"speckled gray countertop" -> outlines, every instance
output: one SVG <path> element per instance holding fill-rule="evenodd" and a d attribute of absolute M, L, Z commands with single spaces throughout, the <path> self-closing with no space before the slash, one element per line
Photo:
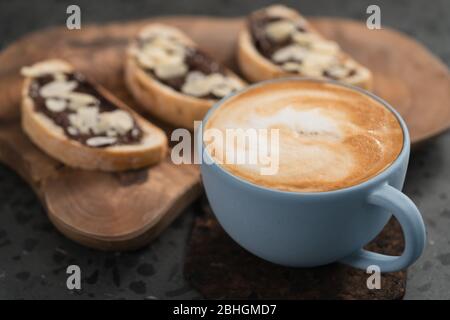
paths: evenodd
<path fill-rule="evenodd" d="M 129 253 L 105 253 L 87 249 L 68 240 L 58 233 L 47 219 L 44 211 L 31 189 L 12 171 L 0 164 L 0 299 L 47 299 L 96 298 L 100 299 L 129 298 L 165 299 L 176 298 L 196 298 L 200 295 L 190 288 L 182 276 L 183 261 L 187 241 L 195 212 L 199 210 L 197 204 L 186 210 L 180 218 L 151 245 L 138 251 Z M 418 206 L 423 214 L 428 230 L 428 243 L 425 253 L 416 264 L 409 269 L 406 299 L 450 299 L 450 132 L 433 140 L 412 154 L 405 190 Z M 232 0 L 213 1 L 205 0 L 175 1 L 168 0 L 154 1 L 50 1 L 14 1 L 0 0 L 0 48 L 4 47 L 25 33 L 48 26 L 65 23 L 67 5 L 77 3 L 82 9 L 82 23 L 135 19 L 158 15 L 179 14 L 198 14 L 224 16 L 240 15 L 273 2 Z M 450 0 L 389 1 L 361 0 L 332 1 L 327 0 L 282 1 L 298 8 L 306 15 L 343 16 L 361 20 L 366 17 L 365 10 L 369 4 L 377 4 L 381 7 L 382 24 L 401 30 L 420 41 L 449 65 L 450 57 Z M 83 275 L 83 289 L 79 291 L 67 291 L 65 270 L 68 264 L 76 264 L 81 267 Z"/>

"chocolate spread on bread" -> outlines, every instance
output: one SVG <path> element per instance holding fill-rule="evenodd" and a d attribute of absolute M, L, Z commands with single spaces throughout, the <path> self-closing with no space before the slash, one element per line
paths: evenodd
<path fill-rule="evenodd" d="M 169 86 L 175 90 L 181 92 L 183 86 L 186 82 L 186 79 L 189 72 L 197 71 L 202 73 L 206 75 L 217 73 L 225 76 L 226 72 L 225 68 L 220 64 L 212 59 L 204 52 L 195 48 L 187 48 L 186 53 L 184 60 L 185 63 L 188 67 L 188 73 L 183 74 L 183 75 L 166 79 L 159 78 L 150 68 L 145 70 L 153 77 L 157 79 L 161 82 Z M 218 99 L 223 98 L 215 95 L 211 92 L 197 97 L 205 99 Z"/>
<path fill-rule="evenodd" d="M 135 47 L 132 52 L 138 64 L 148 75 L 162 83 L 183 94 L 189 95 L 197 98 L 218 100 L 222 98 L 228 94 L 241 88 L 243 84 L 235 78 L 219 63 L 195 46 L 184 41 L 180 37 L 179 31 L 170 27 L 164 27 L 159 29 L 143 30 L 139 36 Z"/>
<path fill-rule="evenodd" d="M 265 10 L 260 10 L 253 13 L 248 17 L 247 22 L 248 28 L 254 45 L 258 52 L 273 63 L 280 66 L 285 72 L 298 73 L 308 76 L 318 76 L 336 80 L 347 78 L 356 75 L 356 69 L 348 62 L 343 61 L 342 57 L 338 50 L 338 46 L 334 43 L 319 37 L 316 33 L 312 31 L 308 24 L 303 18 L 291 19 L 271 14 Z"/>
<path fill-rule="evenodd" d="M 29 93 L 34 103 L 35 111 L 43 114 L 63 130 L 66 136 L 83 144 L 90 147 L 103 147 L 115 145 L 134 144 L 140 142 L 143 135 L 142 130 L 129 112 L 118 107 L 102 95 L 81 73 L 69 73 L 47 74 L 32 78 Z M 48 93 L 48 87 L 55 84 L 64 86 L 69 84 L 73 87 L 66 92 Z M 83 111 L 90 116 L 76 118 L 78 114 Z M 85 103 L 81 101 L 74 101 L 74 99 L 84 99 Z"/>
<path fill-rule="evenodd" d="M 271 60 L 272 55 L 278 50 L 293 43 L 293 39 L 289 37 L 280 41 L 274 41 L 268 37 L 265 31 L 265 27 L 270 23 L 284 20 L 283 18 L 275 16 L 270 16 L 263 12 L 255 12 L 248 17 L 247 23 L 255 46 L 262 55 Z M 296 22 L 296 29 L 300 32 L 305 32 L 307 27 L 299 22 Z"/>

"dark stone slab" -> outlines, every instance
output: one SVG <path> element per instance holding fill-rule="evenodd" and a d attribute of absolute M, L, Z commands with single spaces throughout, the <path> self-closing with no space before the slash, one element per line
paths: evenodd
<path fill-rule="evenodd" d="M 185 276 L 191 283 L 205 298 L 220 299 L 244 299 L 248 298 L 257 299 L 400 299 L 404 296 L 406 283 L 406 271 L 381 274 L 381 289 L 369 290 L 366 285 L 369 275 L 365 271 L 359 270 L 337 263 L 315 268 L 291 268 L 279 266 L 265 261 L 251 254 L 242 248 L 228 236 L 219 224 L 211 212 L 209 207 L 205 202 L 204 209 L 205 213 L 197 217 L 195 221 L 185 265 Z M 395 219 L 391 219 L 380 235 L 367 246 L 368 249 L 386 254 L 397 255 L 403 251 L 403 240 L 401 228 Z"/>

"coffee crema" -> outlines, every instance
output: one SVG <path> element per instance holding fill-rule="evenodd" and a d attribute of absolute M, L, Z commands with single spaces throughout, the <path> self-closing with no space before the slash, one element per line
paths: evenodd
<path fill-rule="evenodd" d="M 397 117 L 380 102 L 362 92 L 332 83 L 304 80 L 288 80 L 265 83 L 251 88 L 227 100 L 212 113 L 203 128 L 205 146 L 212 157 L 219 165 L 232 174 L 259 186 L 285 191 L 300 192 L 321 192 L 341 189 L 359 184 L 375 176 L 395 161 L 403 147 L 403 132 Z M 229 153 L 249 153 L 260 146 L 253 144 L 243 146 L 236 141 L 226 142 L 212 139 L 205 134 L 210 128 L 223 133 L 230 129 L 270 129 L 278 129 L 278 140 L 264 146 L 272 158 L 278 156 L 276 173 L 267 175 L 261 174 L 261 170 L 267 163 L 239 163 L 223 161 Z"/>

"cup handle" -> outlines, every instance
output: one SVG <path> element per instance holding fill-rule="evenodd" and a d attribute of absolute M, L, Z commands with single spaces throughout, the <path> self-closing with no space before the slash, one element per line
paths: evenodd
<path fill-rule="evenodd" d="M 423 251 L 426 241 L 426 233 L 423 220 L 419 211 L 413 202 L 402 192 L 386 183 L 371 193 L 368 197 L 368 203 L 381 207 L 391 212 L 399 222 L 403 230 L 405 245 L 404 252 L 399 256 L 391 256 L 368 251 L 362 248 L 339 262 L 358 268 L 366 270 L 369 265 L 377 265 L 381 272 L 391 272 L 398 271 L 407 267 L 416 261 Z"/>

